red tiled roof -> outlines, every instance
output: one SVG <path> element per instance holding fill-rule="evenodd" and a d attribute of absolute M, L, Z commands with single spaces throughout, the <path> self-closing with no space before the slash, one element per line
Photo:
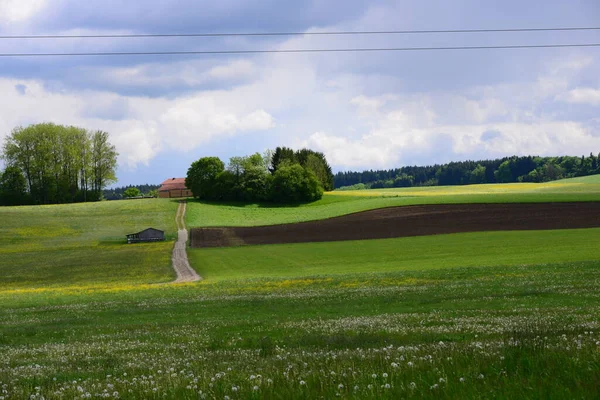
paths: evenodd
<path fill-rule="evenodd" d="M 161 186 L 158 191 L 179 190 L 183 190 L 187 189 L 185 185 L 185 178 L 171 178 L 162 182 Z"/>

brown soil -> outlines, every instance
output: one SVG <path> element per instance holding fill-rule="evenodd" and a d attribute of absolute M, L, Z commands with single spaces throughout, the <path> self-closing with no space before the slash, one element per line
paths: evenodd
<path fill-rule="evenodd" d="M 565 229 L 600 227 L 600 202 L 584 202 L 580 203 L 509 204 L 428 205 L 395 207 L 368 211 L 322 220 L 291 224 L 254 227 L 198 228 L 191 229 L 191 247 L 217 247 L 245 245 L 335 241 L 389 238 L 480 231 Z"/>

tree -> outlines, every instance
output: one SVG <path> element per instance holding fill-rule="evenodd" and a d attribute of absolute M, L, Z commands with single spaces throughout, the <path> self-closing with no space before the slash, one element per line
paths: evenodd
<path fill-rule="evenodd" d="M 285 164 L 280 166 L 273 175 L 273 180 L 271 188 L 271 199 L 276 202 L 283 203 L 308 202 L 317 200 L 323 197 L 323 189 L 320 183 L 312 171 L 307 170 L 298 164 L 286 165 Z"/>
<path fill-rule="evenodd" d="M 18 167 L 24 175 L 27 183 L 27 189 L 32 202 L 39 204 L 58 203 L 93 200 L 99 199 L 103 188 L 116 181 L 117 152 L 110 142 L 108 133 L 99 131 L 91 133 L 82 128 L 44 123 L 15 128 L 5 140 L 2 149 L 2 156 L 8 164 Z"/>
<path fill-rule="evenodd" d="M 486 167 L 485 167 L 480 164 L 478 164 L 476 168 L 472 171 L 471 170 L 469 182 L 473 184 L 481 184 L 486 182 Z"/>
<path fill-rule="evenodd" d="M 544 181 L 550 181 L 557 180 L 562 178 L 564 173 L 562 168 L 559 166 L 551 162 L 550 162 L 545 165 L 543 169 L 544 177 Z"/>
<path fill-rule="evenodd" d="M 98 199 L 101 197 L 101 190 L 111 183 L 116 182 L 116 177 L 115 172 L 117 164 L 117 154 L 115 147 L 108 142 L 108 133 L 101 131 L 95 131 L 91 137 L 91 152 L 92 174 L 92 192 L 96 195 Z"/>
<path fill-rule="evenodd" d="M 296 156 L 294 152 L 291 148 L 283 147 L 277 147 L 272 154 L 271 161 L 271 166 L 270 171 L 273 175 L 276 172 L 280 164 L 286 162 L 292 164 L 297 162 Z"/>
<path fill-rule="evenodd" d="M 219 198 L 219 194 L 216 190 L 217 175 L 225 170 L 224 163 L 217 157 L 204 157 L 194 162 L 188 170 L 185 182 L 187 188 L 191 190 L 194 197 L 197 198 L 207 200 L 215 200 Z"/>
<path fill-rule="evenodd" d="M 513 181 L 513 177 L 512 166 L 511 160 L 507 160 L 500 164 L 500 165 L 498 169 L 495 173 L 495 177 L 497 182 L 504 183 Z"/>
<path fill-rule="evenodd" d="M 244 158 L 242 165 L 243 170 L 241 184 L 243 195 L 243 200 L 248 201 L 263 201 L 267 199 L 268 195 L 268 179 L 269 173 L 263 158 L 258 152 L 248 157 Z"/>
<path fill-rule="evenodd" d="M 239 178 L 232 172 L 228 170 L 224 170 L 217 175 L 215 181 L 215 186 L 216 200 L 227 201 L 235 201 L 241 199 L 241 194 L 239 184 Z"/>
<path fill-rule="evenodd" d="M 157 189 L 152 189 L 154 190 L 151 190 L 145 195 L 149 197 L 157 198 L 159 194 Z"/>
<path fill-rule="evenodd" d="M 133 187 L 126 189 L 123 194 L 125 196 L 123 197 L 130 198 L 139 197 L 141 196 L 141 192 L 138 188 L 134 187 Z"/>
<path fill-rule="evenodd" d="M 413 176 L 407 175 L 406 173 L 402 173 L 395 178 L 393 182 L 393 186 L 396 187 L 410 187 L 414 184 L 414 180 Z"/>
<path fill-rule="evenodd" d="M 27 203 L 26 180 L 21 170 L 18 167 L 10 166 L 5 169 L 4 173 L 0 173 L 0 205 L 12 206 L 17 205 L 22 205 Z"/>

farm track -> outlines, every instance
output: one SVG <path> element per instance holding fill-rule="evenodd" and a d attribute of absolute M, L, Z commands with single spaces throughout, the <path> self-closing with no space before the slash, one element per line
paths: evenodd
<path fill-rule="evenodd" d="M 177 276 L 176 280 L 172 283 L 193 282 L 203 279 L 190 266 L 186 250 L 186 245 L 188 238 L 188 233 L 185 224 L 186 201 L 182 201 L 179 205 L 176 216 L 176 221 L 178 232 L 178 239 L 173 250 L 172 259 L 172 265 L 176 272 Z"/>
<path fill-rule="evenodd" d="M 600 202 L 582 202 L 578 203 L 485 204 L 428 205 L 395 207 L 373 210 L 322 220 L 278 225 L 251 227 L 195 228 L 191 230 L 191 246 L 196 248 L 205 247 L 224 247 L 242 245 L 272 244 L 375 239 L 469 232 L 515 230 L 539 230 L 589 228 L 600 227 Z"/>

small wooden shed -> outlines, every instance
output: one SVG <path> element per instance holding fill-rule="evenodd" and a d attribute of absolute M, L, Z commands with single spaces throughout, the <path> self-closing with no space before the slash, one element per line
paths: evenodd
<path fill-rule="evenodd" d="M 139 232 L 126 235 L 127 239 L 127 243 L 132 244 L 130 243 L 147 242 L 162 241 L 166 240 L 164 231 L 153 228 L 148 228 Z"/>

